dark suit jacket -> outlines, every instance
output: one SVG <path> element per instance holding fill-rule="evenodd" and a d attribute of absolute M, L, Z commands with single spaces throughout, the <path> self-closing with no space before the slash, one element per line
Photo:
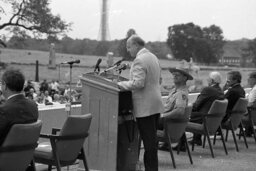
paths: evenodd
<path fill-rule="evenodd" d="M 4 104 L 0 105 L 0 145 L 2 144 L 6 136 L 10 129 L 13 124 L 22 123 L 31 123 L 37 121 L 38 117 L 38 111 L 37 104 L 33 101 L 25 98 L 24 95 L 20 94 L 10 98 Z"/>
<path fill-rule="evenodd" d="M 233 108 L 238 99 L 242 97 L 243 99 L 245 96 L 245 92 L 243 88 L 242 88 L 240 84 L 237 84 L 235 85 L 228 89 L 228 90 L 224 96 L 228 101 L 228 103 L 226 115 L 223 120 L 224 123 L 227 119 L 228 119 Z"/>
<path fill-rule="evenodd" d="M 218 86 L 220 85 L 215 85 L 213 86 L 209 86 L 204 88 L 199 95 L 197 99 L 193 105 L 193 107 L 191 117 L 192 118 L 196 115 L 200 115 L 207 114 L 214 100 L 219 99 L 223 99 L 224 94 L 223 93 L 222 89 Z"/>

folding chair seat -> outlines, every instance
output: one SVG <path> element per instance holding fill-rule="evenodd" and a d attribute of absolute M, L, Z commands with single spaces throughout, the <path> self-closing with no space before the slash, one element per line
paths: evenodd
<path fill-rule="evenodd" d="M 158 141 L 164 142 L 168 143 L 169 147 L 169 150 L 174 168 L 176 168 L 176 165 L 172 149 L 171 144 L 172 143 L 178 143 L 178 152 L 176 153 L 180 153 L 179 152 L 181 141 L 185 142 L 186 150 L 187 150 L 191 165 L 193 163 L 189 147 L 188 146 L 185 130 L 186 127 L 192 110 L 192 106 L 189 106 L 185 108 L 184 118 L 176 120 L 172 119 L 164 119 L 164 130 L 159 130 L 157 131 Z"/>
<path fill-rule="evenodd" d="M 35 170 L 35 167 L 33 159 L 33 155 L 34 151 L 38 144 L 37 141 L 38 141 L 42 125 L 42 123 L 39 119 L 37 122 L 24 124 L 14 124 L 11 128 L 6 137 L 3 143 L 0 148 L 0 170 L 3 171 L 25 171 L 28 166 L 31 165 L 32 170 Z"/>
<path fill-rule="evenodd" d="M 237 142 L 235 133 L 235 129 L 236 131 L 239 127 L 241 131 L 244 139 L 244 142 L 247 149 L 248 147 L 248 146 L 244 131 L 244 127 L 242 121 L 242 117 L 243 119 L 244 115 L 248 113 L 247 109 L 247 105 L 248 103 L 247 99 L 243 98 L 239 98 L 232 110 L 230 117 L 226 122 L 222 124 L 222 128 L 225 129 L 226 129 L 226 142 L 228 138 L 228 131 L 231 130 L 237 153 L 239 151 Z"/>
<path fill-rule="evenodd" d="M 48 165 L 48 170 L 52 170 L 52 166 L 56 166 L 57 171 L 61 171 L 61 167 L 66 166 L 73 165 L 77 159 L 82 159 L 84 164 L 85 170 L 89 171 L 83 146 L 85 140 L 88 135 L 89 128 L 91 123 L 92 115 L 90 114 L 83 115 L 72 115 L 68 117 L 58 135 L 53 135 L 55 134 L 50 135 L 42 134 L 40 136 L 41 138 L 45 138 L 51 141 L 46 143 L 44 142 L 39 144 L 38 148 L 36 148 L 34 155 L 35 162 L 44 164 Z"/>
<path fill-rule="evenodd" d="M 196 134 L 200 134 L 204 135 L 204 140 L 203 147 L 205 147 L 205 143 L 206 139 L 207 138 L 211 153 L 211 154 L 214 159 L 214 155 L 210 138 L 210 135 L 215 135 L 217 130 L 219 129 L 220 131 L 224 149 L 226 154 L 228 154 L 225 143 L 224 138 L 221 127 L 221 122 L 225 114 L 228 102 L 227 100 L 215 100 L 212 104 L 210 109 L 209 109 L 208 113 L 202 116 L 203 118 L 203 122 L 202 124 L 190 122 L 188 122 L 186 129 L 187 132 L 191 132 Z M 194 149 L 194 143 L 192 140 L 192 152 Z"/>

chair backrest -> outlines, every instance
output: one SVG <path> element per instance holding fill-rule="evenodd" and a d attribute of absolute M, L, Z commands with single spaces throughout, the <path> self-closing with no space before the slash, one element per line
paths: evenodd
<path fill-rule="evenodd" d="M 69 136 L 74 137 L 73 139 L 71 138 L 68 140 L 57 140 L 56 144 L 60 161 L 75 161 L 82 147 L 87 136 L 83 136 L 84 135 L 88 134 L 89 128 L 91 123 L 92 115 L 90 114 L 86 114 L 82 115 L 69 115 L 62 128 L 59 135 L 62 136 Z M 81 138 L 75 138 L 76 137 L 80 137 L 78 136 L 82 136 Z"/>
<path fill-rule="evenodd" d="M 171 141 L 173 143 L 178 142 L 181 137 L 185 131 L 185 129 L 189 120 L 189 116 L 190 116 L 192 110 L 192 106 L 188 106 L 185 108 L 184 117 L 183 119 L 175 120 L 169 119 L 165 119 L 164 125 L 165 133 L 170 135 Z"/>
<path fill-rule="evenodd" d="M 252 120 L 255 126 L 256 124 L 256 107 L 249 107 L 248 112 L 249 113 Z"/>
<path fill-rule="evenodd" d="M 1 147 L 0 148 L 0 170 L 8 171 L 19 170 L 25 170 L 33 158 L 33 155 L 34 151 L 37 146 L 37 141 L 38 141 L 42 125 L 42 121 L 38 120 L 37 122 L 24 124 L 16 124 L 12 126 Z"/>
<path fill-rule="evenodd" d="M 208 130 L 210 135 L 216 134 L 215 133 L 220 125 L 222 120 L 225 115 L 226 110 L 227 108 L 228 102 L 225 98 L 225 100 L 215 100 L 212 104 L 209 110 L 207 115 L 205 115 L 205 119 L 204 126 L 206 126 Z"/>
<path fill-rule="evenodd" d="M 242 119 L 244 115 L 248 113 L 247 107 L 248 103 L 248 100 L 245 98 L 239 98 L 232 110 L 231 113 L 230 117 L 230 121 L 232 122 L 234 130 L 238 128 L 239 124 L 241 123 L 241 119 Z"/>

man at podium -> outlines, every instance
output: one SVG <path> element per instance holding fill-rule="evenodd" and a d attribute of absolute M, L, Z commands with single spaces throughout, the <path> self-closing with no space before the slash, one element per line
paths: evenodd
<path fill-rule="evenodd" d="M 158 58 L 147 49 L 145 47 L 145 43 L 143 39 L 136 35 L 132 35 L 127 41 L 127 50 L 131 55 L 131 57 L 135 58 L 131 66 L 130 73 L 130 79 L 127 81 L 118 82 L 118 85 L 121 90 L 131 90 L 132 94 L 134 113 L 137 123 L 140 135 L 143 142 L 145 151 L 144 154 L 144 159 L 145 171 L 158 171 L 157 140 L 156 132 L 157 130 L 158 120 L 161 112 L 163 112 L 163 107 L 160 89 L 160 71 L 161 69 L 159 63 Z"/>

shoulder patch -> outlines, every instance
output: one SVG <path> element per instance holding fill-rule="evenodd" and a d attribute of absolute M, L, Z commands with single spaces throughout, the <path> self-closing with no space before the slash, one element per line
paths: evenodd
<path fill-rule="evenodd" d="M 187 99 L 186 95 L 182 94 L 182 98 L 183 100 L 187 100 Z"/>

